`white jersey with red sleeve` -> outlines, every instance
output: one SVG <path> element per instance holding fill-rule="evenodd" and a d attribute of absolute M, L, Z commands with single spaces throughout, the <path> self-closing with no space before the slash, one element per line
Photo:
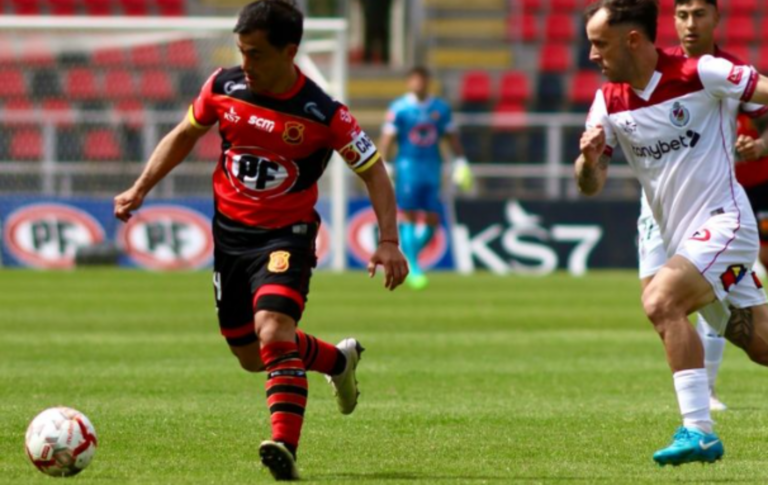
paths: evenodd
<path fill-rule="evenodd" d="M 670 56 L 660 51 L 657 67 L 647 87 L 641 93 L 625 83 L 608 83 L 598 92 L 587 122 L 588 127 L 600 123 L 606 128 L 608 153 L 616 146 L 620 146 L 643 189 L 661 232 L 668 255 L 673 255 L 684 240 L 692 236 L 701 225 L 715 214 L 730 213 L 738 215 L 738 220 L 750 219 L 754 222 L 745 194 L 733 176 L 733 145 L 735 125 L 728 100 L 749 101 L 754 91 L 759 76 L 752 67 L 736 66 L 727 60 L 706 56 L 699 59 L 688 59 Z"/>

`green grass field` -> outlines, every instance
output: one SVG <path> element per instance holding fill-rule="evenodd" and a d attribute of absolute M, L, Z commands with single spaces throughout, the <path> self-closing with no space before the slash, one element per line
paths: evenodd
<path fill-rule="evenodd" d="M 766 390 L 768 372 L 751 364 L 736 348 L 728 347 L 719 385 L 720 396 L 732 409 L 715 417 L 727 450 L 724 461 L 714 465 L 658 469 L 651 461 L 652 451 L 668 442 L 679 420 L 671 379 L 658 338 L 642 314 L 634 272 L 608 272 L 577 279 L 562 275 L 544 278 L 436 275 L 427 291 L 416 293 L 403 289 L 391 294 L 361 274 L 317 274 L 302 328 L 333 343 L 351 334 L 368 347 L 358 372 L 362 393 L 359 409 L 348 418 L 337 413 L 330 389 L 319 375 L 311 375 L 309 406 L 298 460 L 305 483 L 420 484 L 475 483 L 560 483 L 607 484 L 642 483 L 768 483 L 768 404 Z M 61 404 L 80 409 L 94 421 L 101 444 L 90 468 L 67 483 L 216 484 L 272 483 L 271 476 L 258 464 L 257 445 L 268 436 L 268 415 L 264 400 L 264 376 L 242 372 L 217 331 L 209 273 L 160 274 L 108 270 L 53 273 L 3 270 L 0 279 L 0 484 L 51 483 L 51 479 L 36 471 L 23 454 L 23 435 L 30 418 L 46 407 Z"/>

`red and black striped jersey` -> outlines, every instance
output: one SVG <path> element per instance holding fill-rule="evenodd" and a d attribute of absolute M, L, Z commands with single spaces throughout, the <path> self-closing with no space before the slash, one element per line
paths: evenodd
<path fill-rule="evenodd" d="M 247 87 L 243 70 L 239 67 L 219 69 L 209 78 L 189 110 L 189 120 L 195 127 L 206 128 L 218 123 L 222 141 L 221 154 L 213 176 L 214 197 L 216 210 L 229 219 L 250 226 L 266 228 L 279 228 L 299 222 L 315 221 L 314 209 L 318 196 L 317 182 L 325 170 L 334 150 L 340 153 L 350 168 L 361 174 L 380 159 L 376 147 L 344 105 L 332 98 L 297 68 L 298 80 L 288 92 L 278 95 L 256 94 Z"/>

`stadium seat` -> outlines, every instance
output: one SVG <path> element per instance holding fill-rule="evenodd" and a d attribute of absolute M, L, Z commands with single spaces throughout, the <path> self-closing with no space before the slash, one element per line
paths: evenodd
<path fill-rule="evenodd" d="M 25 128 L 17 130 L 13 133 L 10 145 L 9 155 L 12 160 L 37 161 L 43 159 L 43 138 L 39 129 L 35 128 Z"/>
<path fill-rule="evenodd" d="M 27 99 L 16 98 L 7 101 L 3 107 L 3 111 L 19 113 L 23 116 L 29 116 L 35 107 L 31 101 Z M 15 120 L 6 120 L 3 124 L 7 127 L 20 125 L 25 126 L 29 124 L 32 121 L 28 119 L 17 119 Z"/>
<path fill-rule="evenodd" d="M 659 7 L 660 17 L 672 17 L 675 7 L 674 0 L 661 0 L 659 3 Z"/>
<path fill-rule="evenodd" d="M 730 14 L 742 14 L 751 15 L 756 13 L 759 9 L 758 0 L 732 0 L 724 2 L 719 2 L 719 7 L 721 11 Z"/>
<path fill-rule="evenodd" d="M 86 12 L 90 15 L 95 15 L 104 16 L 112 14 L 112 5 L 111 0 L 82 0 Z"/>
<path fill-rule="evenodd" d="M 100 161 L 111 161 L 118 160 L 122 154 L 120 145 L 116 139 L 114 130 L 110 129 L 99 128 L 88 132 L 84 137 L 83 150 L 83 158 L 87 160 Z"/>
<path fill-rule="evenodd" d="M 573 64 L 573 56 L 570 47 L 564 44 L 546 44 L 540 49 L 539 58 L 539 67 L 541 71 L 546 73 L 563 72 L 570 70 Z"/>
<path fill-rule="evenodd" d="M 214 162 L 218 160 L 221 154 L 221 140 L 216 130 L 211 130 L 195 145 L 194 153 L 197 160 L 209 162 Z"/>
<path fill-rule="evenodd" d="M 40 0 L 11 0 L 11 5 L 13 6 L 13 10 L 16 15 L 39 15 L 43 13 L 40 3 Z"/>
<path fill-rule="evenodd" d="M 721 38 L 725 44 L 743 44 L 752 42 L 758 38 L 755 26 L 755 19 L 751 16 L 739 15 L 726 17 L 724 27 L 721 31 Z"/>
<path fill-rule="evenodd" d="M 135 66 L 144 67 L 157 67 L 162 65 L 164 61 L 160 47 L 155 44 L 147 44 L 134 47 L 130 50 L 131 61 Z"/>
<path fill-rule="evenodd" d="M 501 118 L 502 116 L 510 114 L 522 114 L 526 112 L 526 107 L 518 103 L 507 103 L 501 102 L 493 109 L 493 119 L 492 124 L 493 132 L 491 136 L 491 156 L 492 162 L 499 163 L 514 163 L 524 161 L 524 153 L 522 149 L 527 138 L 525 130 L 517 127 L 505 125 Z"/>
<path fill-rule="evenodd" d="M 508 39 L 513 41 L 532 42 L 537 41 L 539 38 L 538 20 L 536 15 L 528 14 L 518 16 L 512 15 L 507 18 L 507 35 Z"/>
<path fill-rule="evenodd" d="M 180 16 L 185 15 L 185 5 L 184 0 L 156 0 L 158 9 L 160 14 L 164 16 Z"/>
<path fill-rule="evenodd" d="M 554 42 L 573 42 L 576 38 L 576 31 L 573 16 L 569 14 L 552 14 L 547 17 L 545 23 L 545 34 L 547 41 Z"/>
<path fill-rule="evenodd" d="M 743 62 L 747 64 L 752 64 L 751 46 L 747 44 L 736 44 L 732 45 L 727 45 L 721 46 L 722 50 L 735 57 Z"/>
<path fill-rule="evenodd" d="M 603 82 L 603 78 L 598 72 L 590 70 L 585 70 L 578 72 L 572 76 L 571 83 L 571 87 L 569 90 L 569 100 L 572 110 L 576 112 L 587 112 L 589 109 L 595 97 L 595 93 L 599 89 Z"/>
<path fill-rule="evenodd" d="M 27 92 L 27 87 L 25 81 L 23 72 L 21 70 L 13 69 L 2 69 L 0 72 L 0 97 L 11 97 L 26 96 Z"/>
<path fill-rule="evenodd" d="M 110 49 L 102 49 L 94 51 L 92 57 L 93 66 L 103 67 L 114 66 L 124 66 L 126 61 L 126 54 L 124 50 L 117 48 L 112 48 Z"/>
<path fill-rule="evenodd" d="M 538 93 L 536 109 L 541 112 L 557 112 L 562 110 L 564 98 L 563 79 L 561 74 L 557 73 L 550 73 L 544 72 L 540 74 L 538 82 Z"/>
<path fill-rule="evenodd" d="M 543 4 L 542 0 L 523 0 L 520 2 L 523 10 L 523 12 L 527 13 L 538 12 L 542 10 Z M 518 0 L 511 0 L 512 7 L 515 7 L 515 4 L 518 3 Z"/>
<path fill-rule="evenodd" d="M 37 99 L 61 97 L 61 88 L 58 73 L 52 69 L 44 69 L 32 71 L 31 95 Z"/>
<path fill-rule="evenodd" d="M 80 101 L 97 99 L 99 95 L 96 78 L 93 71 L 87 68 L 73 68 L 65 76 L 65 80 L 64 87 L 65 95 L 71 99 Z"/>
<path fill-rule="evenodd" d="M 111 70 L 106 72 L 103 85 L 103 97 L 112 100 L 135 97 L 136 90 L 132 72 L 125 70 Z"/>
<path fill-rule="evenodd" d="M 511 71 L 503 74 L 501 79 L 499 100 L 501 106 L 514 105 L 525 105 L 530 99 L 531 94 L 530 89 L 530 85 L 528 77 L 524 72 L 515 71 Z"/>
<path fill-rule="evenodd" d="M 167 45 L 167 64 L 172 67 L 186 69 L 193 69 L 198 67 L 199 63 L 195 41 L 187 40 L 173 42 Z"/>
<path fill-rule="evenodd" d="M 56 64 L 56 59 L 46 40 L 33 37 L 22 43 L 22 48 L 20 54 L 20 61 L 27 66 L 45 67 L 54 67 Z"/>
<path fill-rule="evenodd" d="M 149 15 L 149 4 L 148 0 L 119 0 L 124 13 L 130 16 L 145 16 Z"/>
<path fill-rule="evenodd" d="M 661 16 L 658 22 L 657 43 L 661 48 L 665 48 L 678 45 L 679 41 L 675 27 L 673 16 Z"/>
<path fill-rule="evenodd" d="M 55 113 L 55 122 L 58 127 L 71 127 L 75 126 L 76 112 L 68 101 L 61 99 L 47 99 L 42 102 L 40 106 L 43 111 L 43 116 L 48 117 L 52 117 L 51 113 Z"/>
<path fill-rule="evenodd" d="M 140 83 L 140 95 L 146 99 L 152 101 L 167 101 L 173 99 L 175 95 L 173 84 L 167 72 L 166 71 L 149 71 L 142 73 Z"/>
<path fill-rule="evenodd" d="M 581 8 L 583 6 L 581 0 L 550 0 L 550 11 L 558 13 L 569 13 Z"/>
<path fill-rule="evenodd" d="M 759 49 L 759 55 L 756 57 L 757 61 L 754 66 L 756 67 L 760 73 L 764 73 L 768 72 L 768 44 L 763 44 Z"/>
<path fill-rule="evenodd" d="M 461 101 L 464 110 L 471 111 L 478 111 L 487 110 L 491 95 L 491 82 L 490 77 L 486 71 L 469 71 L 463 76 L 461 87 Z"/>
<path fill-rule="evenodd" d="M 145 122 L 145 108 L 142 102 L 137 100 L 122 100 L 115 104 L 114 109 L 117 114 L 119 119 L 128 127 L 132 129 L 138 129 L 144 126 Z"/>
<path fill-rule="evenodd" d="M 77 0 L 47 0 L 47 7 L 50 13 L 54 15 L 75 15 L 77 12 Z"/>

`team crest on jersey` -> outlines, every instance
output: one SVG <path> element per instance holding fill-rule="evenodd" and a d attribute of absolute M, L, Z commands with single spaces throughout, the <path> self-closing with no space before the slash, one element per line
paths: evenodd
<path fill-rule="evenodd" d="M 295 184 L 299 175 L 299 170 L 296 163 L 277 154 L 258 147 L 233 147 L 225 152 L 225 167 L 228 179 L 235 190 L 242 195 L 257 200 L 275 197 L 287 193 Z"/>
<path fill-rule="evenodd" d="M 270 254 L 270 259 L 268 265 L 268 271 L 275 273 L 281 273 L 285 272 L 289 269 L 289 265 L 290 253 L 286 251 L 275 251 Z"/>
<path fill-rule="evenodd" d="M 302 143 L 304 139 L 304 135 L 305 125 L 298 122 L 290 121 L 285 123 L 283 134 L 283 141 L 288 144 L 293 145 L 298 145 Z"/>
<path fill-rule="evenodd" d="M 636 132 L 637 128 L 637 123 L 633 121 L 629 116 L 619 120 L 619 126 L 627 135 L 631 135 Z"/>
<path fill-rule="evenodd" d="M 670 115 L 670 120 L 672 124 L 679 127 L 683 127 L 687 125 L 690 121 L 690 113 L 688 109 L 683 105 L 679 102 L 675 102 L 671 110 Z"/>
<path fill-rule="evenodd" d="M 426 147 L 434 145 L 438 140 L 438 135 L 437 128 L 431 123 L 419 123 L 411 129 L 409 136 L 409 140 L 413 145 L 421 147 Z"/>
<path fill-rule="evenodd" d="M 749 272 L 745 265 L 731 265 L 720 277 L 721 281 L 726 292 L 729 292 L 732 287 L 740 282 Z"/>
<path fill-rule="evenodd" d="M 731 70 L 728 77 L 728 81 L 735 85 L 739 85 L 742 79 L 744 70 L 743 66 L 736 66 L 734 65 Z"/>

